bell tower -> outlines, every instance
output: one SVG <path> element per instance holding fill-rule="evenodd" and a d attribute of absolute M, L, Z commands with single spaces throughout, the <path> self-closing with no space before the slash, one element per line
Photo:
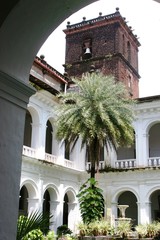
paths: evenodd
<path fill-rule="evenodd" d="M 66 49 L 65 62 L 64 66 L 67 73 L 69 77 L 81 77 L 82 73 L 93 71 L 102 72 L 107 75 L 114 75 L 117 81 L 122 81 L 126 86 L 132 98 L 139 98 L 139 79 L 140 77 L 138 71 L 138 48 L 140 45 L 136 35 L 133 34 L 132 28 L 128 26 L 125 20 L 121 15 L 118 8 L 116 8 L 116 12 L 112 14 L 103 16 L 100 12 L 98 17 L 94 19 L 88 20 L 84 17 L 82 22 L 75 24 L 71 25 L 69 21 L 67 24 L 67 28 L 63 31 L 66 35 Z"/>

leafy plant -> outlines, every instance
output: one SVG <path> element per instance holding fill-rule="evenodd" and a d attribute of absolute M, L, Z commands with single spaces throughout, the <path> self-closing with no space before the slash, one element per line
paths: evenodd
<path fill-rule="evenodd" d="M 82 185 L 79 192 L 77 196 L 79 200 L 80 206 L 81 215 L 84 223 L 88 223 L 97 221 L 101 219 L 102 219 L 103 214 L 104 210 L 104 199 L 102 193 L 102 189 L 98 188 L 97 185 L 98 182 L 93 178 L 90 178 Z"/>
<path fill-rule="evenodd" d="M 43 240 L 44 239 L 42 231 L 40 229 L 36 229 L 31 231 L 22 239 L 25 240 Z"/>
<path fill-rule="evenodd" d="M 23 215 L 19 216 L 17 226 L 17 240 L 22 240 L 27 234 L 33 230 L 37 230 L 38 229 L 42 231 L 44 234 L 47 230 L 48 232 L 48 223 L 50 219 L 53 216 L 46 214 L 41 213 L 37 211 L 36 212 L 32 212 L 28 217 L 24 216 Z"/>
<path fill-rule="evenodd" d="M 78 225 L 79 234 L 81 237 L 86 236 L 102 236 L 113 235 L 114 231 L 113 232 L 113 228 L 109 222 L 105 220 L 102 220 L 93 222 L 87 224 L 82 222 Z"/>
<path fill-rule="evenodd" d="M 135 227 L 137 228 L 135 228 L 139 236 L 139 238 L 152 238 L 157 236 L 158 235 L 159 235 L 160 230 L 160 226 L 159 222 L 154 221 L 154 222 L 147 224 L 148 223 L 144 224 L 140 224 Z"/>
<path fill-rule="evenodd" d="M 82 237 L 88 235 L 88 224 L 84 223 L 85 222 L 80 222 L 78 225 L 79 235 Z"/>
<path fill-rule="evenodd" d="M 118 224 L 117 228 L 115 233 L 118 235 L 120 235 L 120 237 L 125 238 L 128 236 L 131 231 L 131 229 L 132 225 L 130 221 L 126 221 L 122 220 L 124 221 L 119 221 Z"/>
<path fill-rule="evenodd" d="M 147 237 L 152 238 L 156 236 L 159 230 L 158 223 L 155 221 L 149 224 L 147 224 Z"/>
<path fill-rule="evenodd" d="M 45 236 L 45 240 L 55 240 L 56 238 L 55 232 L 53 231 L 49 231 L 46 237 Z"/>
<path fill-rule="evenodd" d="M 58 227 L 57 230 L 57 236 L 60 237 L 64 235 L 70 234 L 68 235 L 72 234 L 72 232 L 68 227 L 67 225 L 62 225 Z"/>
<path fill-rule="evenodd" d="M 94 222 L 90 222 L 88 225 L 88 229 L 89 235 L 97 236 L 100 235 L 100 226 L 98 221 Z"/>
<path fill-rule="evenodd" d="M 105 220 L 103 220 L 99 221 L 99 223 L 100 235 L 106 236 L 109 235 L 113 235 L 114 233 L 114 228 L 112 227 L 110 222 Z"/>

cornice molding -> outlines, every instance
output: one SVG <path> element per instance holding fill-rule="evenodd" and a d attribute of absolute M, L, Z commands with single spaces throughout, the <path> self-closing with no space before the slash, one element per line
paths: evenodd
<path fill-rule="evenodd" d="M 29 101 L 29 97 L 33 95 L 35 92 L 35 91 L 28 83 L 28 85 L 22 81 L 14 78 L 15 77 L 9 76 L 9 75 L 5 73 L 0 71 L 0 97 L 5 99 L 13 103 L 26 109 L 26 105 Z"/>

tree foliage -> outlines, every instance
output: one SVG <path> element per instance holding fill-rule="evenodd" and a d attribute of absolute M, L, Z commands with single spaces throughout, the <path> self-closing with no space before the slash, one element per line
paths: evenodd
<path fill-rule="evenodd" d="M 110 76 L 106 76 L 99 74 L 92 73 L 90 74 L 83 75 L 81 80 L 77 79 L 73 80 L 77 87 L 78 91 L 63 93 L 59 94 L 60 103 L 57 107 L 57 117 L 56 121 L 57 125 L 57 138 L 60 140 L 67 141 L 69 145 L 71 144 L 73 149 L 79 137 L 81 140 L 81 147 L 86 147 L 89 158 L 91 162 L 91 177 L 94 177 L 95 173 L 95 164 L 98 164 L 100 157 L 100 150 L 105 147 L 108 150 L 113 148 L 116 150 L 118 146 L 129 145 L 133 142 L 133 130 L 132 126 L 133 116 L 133 109 L 132 111 L 133 100 L 129 99 L 128 94 L 123 84 L 119 82 L 116 82 L 114 78 Z"/>

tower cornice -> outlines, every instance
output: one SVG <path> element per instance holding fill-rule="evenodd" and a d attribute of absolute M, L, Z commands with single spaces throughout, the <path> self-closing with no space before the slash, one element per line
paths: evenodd
<path fill-rule="evenodd" d="M 66 35 L 74 34 L 74 33 L 78 32 L 87 31 L 90 29 L 91 29 L 104 26 L 109 24 L 113 24 L 119 22 L 123 28 L 125 28 L 128 33 L 129 33 L 136 43 L 138 47 L 140 46 L 140 42 L 138 40 L 137 36 L 133 34 L 132 28 L 128 26 L 126 20 L 125 22 L 125 18 L 123 18 L 119 11 L 115 11 L 117 12 L 108 15 L 102 16 L 100 16 L 96 18 L 88 20 L 84 20 L 81 22 L 74 24 L 70 25 L 70 21 L 69 23 L 68 21 L 67 28 L 63 30 Z"/>

